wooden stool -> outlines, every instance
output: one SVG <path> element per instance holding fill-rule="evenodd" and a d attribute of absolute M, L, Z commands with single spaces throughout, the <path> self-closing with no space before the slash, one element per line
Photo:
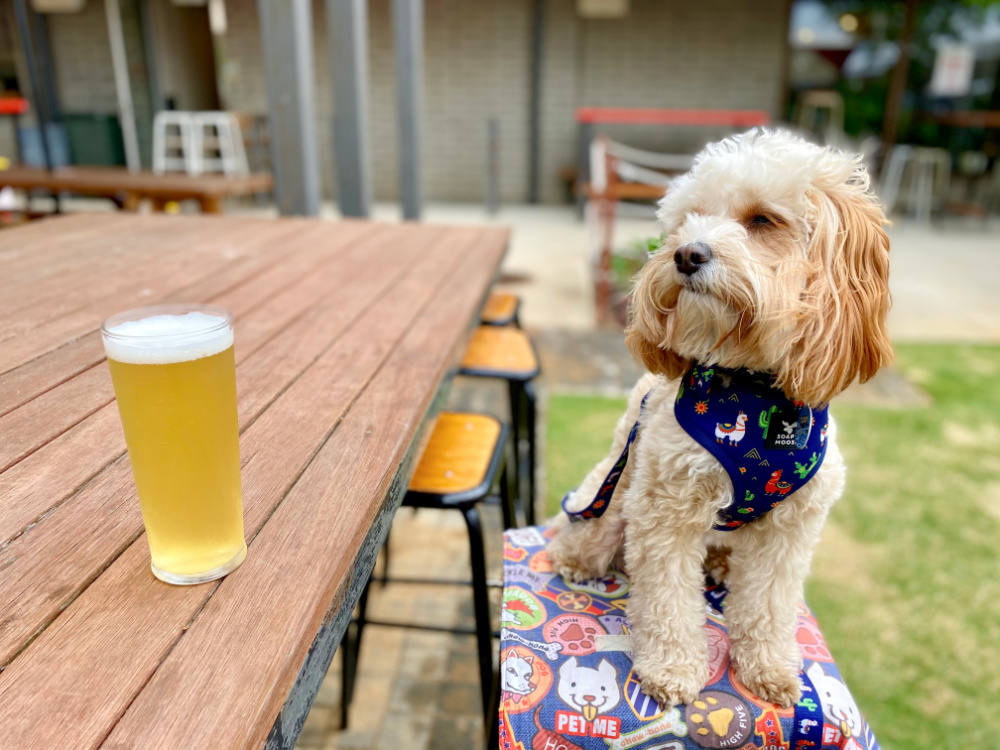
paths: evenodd
<path fill-rule="evenodd" d="M 460 375 L 504 379 L 509 383 L 511 420 L 515 461 L 511 467 L 514 491 L 519 500 L 528 497 L 523 504 L 527 524 L 535 524 L 536 462 L 536 397 L 532 381 L 540 372 L 539 361 L 530 337 L 521 329 L 511 326 L 500 327 L 483 325 L 475 330 L 461 363 Z M 527 473 L 528 494 L 522 493 L 521 475 Z"/>
<path fill-rule="evenodd" d="M 447 628 L 433 625 L 370 620 L 365 617 L 371 577 L 359 601 L 359 617 L 349 625 L 342 643 L 343 659 L 341 715 L 343 729 L 347 727 L 348 709 L 353 694 L 362 634 L 367 624 L 403 627 L 476 635 L 484 714 L 488 710 L 493 682 L 492 644 L 485 556 L 481 522 L 476 504 L 488 498 L 497 482 L 505 529 L 515 524 L 514 507 L 507 480 L 505 461 L 508 432 L 507 427 L 493 417 L 475 414 L 444 413 L 439 416 L 429 441 L 419 461 L 401 505 L 408 507 L 457 510 L 463 514 L 469 534 L 472 578 L 470 582 L 450 580 L 414 578 L 388 578 L 388 557 L 385 576 L 381 580 L 386 583 L 469 585 L 473 588 L 475 628 Z"/>
<path fill-rule="evenodd" d="M 484 325 L 501 326 L 514 325 L 520 328 L 519 315 L 520 298 L 512 293 L 492 291 L 486 301 L 480 315 L 480 320 Z"/>

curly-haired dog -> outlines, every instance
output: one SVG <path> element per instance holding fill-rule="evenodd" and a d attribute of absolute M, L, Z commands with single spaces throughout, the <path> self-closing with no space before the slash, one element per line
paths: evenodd
<path fill-rule="evenodd" d="M 794 636 L 797 612 L 812 554 L 829 509 L 844 491 L 845 467 L 825 405 L 857 378 L 866 382 L 892 355 L 885 324 L 888 307 L 888 244 L 883 215 L 858 157 L 810 144 L 786 132 L 756 130 L 709 146 L 696 158 L 692 171 L 676 180 L 658 210 L 666 241 L 637 277 L 626 338 L 633 355 L 651 371 L 635 386 L 608 453 L 563 505 L 568 511 L 607 505 L 602 517 L 571 524 L 565 512 L 552 522 L 560 530 L 549 548 L 557 572 L 574 581 L 602 576 L 613 562 L 623 560 L 632 582 L 628 611 L 636 667 L 644 691 L 664 705 L 693 701 L 707 680 L 703 565 L 710 549 L 729 549 L 725 614 L 732 644 L 731 656 L 741 681 L 759 696 L 787 707 L 799 700 L 802 660 Z M 640 422 L 627 464 L 619 460 L 636 420 Z M 791 417 L 769 425 L 768 418 L 791 407 Z M 698 440 L 696 419 L 709 420 Z"/>

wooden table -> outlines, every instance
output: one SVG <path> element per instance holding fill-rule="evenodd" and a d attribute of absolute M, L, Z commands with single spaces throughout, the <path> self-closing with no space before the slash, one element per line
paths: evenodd
<path fill-rule="evenodd" d="M 219 750 L 292 747 L 407 484 L 413 462 L 507 246 L 506 230 L 344 222 L 91 214 L 53 219 L 0 233 L 0 666 L 0 748 L 146 748 Z M 244 565 L 219 583 L 174 588 L 154 578 L 98 326 L 111 313 L 139 305 L 186 300 L 223 304 L 235 317 L 243 492 L 249 553 Z"/>
<path fill-rule="evenodd" d="M 136 210 L 140 201 L 148 197 L 153 203 L 154 209 L 161 209 L 167 201 L 197 200 L 203 213 L 221 213 L 223 199 L 266 192 L 273 188 L 273 178 L 266 174 L 254 174 L 238 177 L 215 174 L 194 177 L 184 174 L 172 174 L 157 175 L 147 171 L 132 173 L 123 168 L 85 167 L 68 167 L 56 169 L 51 172 L 41 168 L 29 167 L 16 167 L 0 172 L 0 187 L 9 186 L 26 190 L 40 188 L 55 192 L 64 191 L 112 199 L 127 210 Z"/>

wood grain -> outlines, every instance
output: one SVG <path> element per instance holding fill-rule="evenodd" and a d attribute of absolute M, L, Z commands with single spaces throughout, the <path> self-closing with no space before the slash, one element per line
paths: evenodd
<path fill-rule="evenodd" d="M 454 276 L 397 347 L 255 540 L 245 565 L 223 583 L 103 744 L 107 748 L 255 748 L 264 742 L 318 630 L 338 599 L 368 526 L 379 511 L 398 464 L 409 447 L 439 381 L 462 348 L 469 320 L 475 315 L 501 255 L 502 246 L 471 253 L 461 273 Z M 280 558 L 281 567 L 268 562 Z"/>
<path fill-rule="evenodd" d="M 55 747 L 65 736 L 65 726 L 73 726 L 74 747 L 93 747 L 101 742 L 215 587 L 173 588 L 154 580 L 148 570 L 148 552 L 141 538 L 120 555 L 0 676 L 0 724 L 17 747 Z M 398 357 L 406 348 L 414 318 L 423 309 L 438 309 L 438 287 L 446 278 L 455 283 L 457 263 L 468 263 L 468 248 L 477 244 L 475 231 L 462 230 L 435 244 L 409 272 L 401 268 L 396 281 L 388 284 L 377 304 L 372 304 L 248 427 L 241 440 L 248 538 L 272 517 L 273 509 L 300 475 L 343 416 L 376 371 L 387 357 Z M 481 298 L 488 280 L 474 275 L 461 285 Z M 494 268 L 501 255 L 495 238 L 492 251 L 478 261 Z M 455 326 L 463 322 L 453 310 L 438 311 Z M 389 417 L 386 425 L 403 430 L 411 423 Z M 260 561 L 284 569 L 277 558 L 267 557 Z M 448 342 L 430 342 L 430 350 L 438 350 Z"/>
<path fill-rule="evenodd" d="M 88 195 L 115 197 L 127 192 L 142 197 L 154 197 L 164 201 L 192 199 L 201 200 L 217 200 L 225 197 L 245 195 L 269 191 L 273 186 L 272 176 L 265 174 L 252 174 L 243 176 L 207 175 L 191 176 L 179 173 L 158 175 L 148 171 L 130 172 L 122 167 L 61 167 L 52 171 L 30 167 L 14 167 L 4 172 L 2 184 L 28 189 L 43 187 L 51 190 L 70 191 Z"/>
<path fill-rule="evenodd" d="M 4 664 L 23 646 L 23 640 L 42 627 L 126 547 L 141 533 L 141 522 L 128 463 L 126 458 L 113 461 L 97 480 L 82 487 L 72 498 L 57 505 L 44 522 L 30 529 L 0 550 L 0 565 L 18 585 L 0 588 L 0 665 Z M 283 372 L 292 380 L 299 371 L 288 371 L 288 341 L 300 342 L 299 360 L 302 368 L 315 358 L 347 322 L 369 306 L 394 277 L 380 273 L 379 262 L 400 243 L 402 229 L 387 228 L 368 243 L 362 243 L 307 280 L 322 294 L 336 278 L 353 283 L 339 298 L 326 294 L 316 309 L 318 315 L 330 318 L 326 336 L 302 336 L 311 319 L 300 320 L 295 305 L 316 295 L 302 294 L 297 286 L 287 292 L 295 297 L 284 301 L 281 294 L 247 315 L 236 327 L 238 402 L 244 428 L 289 381 L 275 380 L 275 373 Z M 286 354 L 286 369 L 270 367 L 275 358 L 263 354 L 249 369 L 266 368 L 244 393 L 242 351 L 262 338 L 266 336 L 266 347 Z M 424 228 L 408 232 L 419 251 L 421 238 L 430 239 L 437 230 Z M 405 272 L 420 256 L 415 253 L 394 269 L 397 275 Z M 289 316 L 297 323 L 291 330 L 276 328 Z M 241 460 L 245 467 L 254 459 L 243 449 Z M 103 522 L 108 513 L 115 515 L 116 523 Z"/>

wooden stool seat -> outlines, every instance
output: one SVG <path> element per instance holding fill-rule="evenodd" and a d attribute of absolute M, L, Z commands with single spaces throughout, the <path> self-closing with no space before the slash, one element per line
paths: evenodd
<path fill-rule="evenodd" d="M 520 329 L 513 327 L 479 326 L 474 333 L 463 358 L 461 365 L 461 374 L 500 378 L 524 381 L 534 378 L 540 371 L 539 362 L 530 338 Z"/>
<path fill-rule="evenodd" d="M 456 413 L 442 413 L 438 418 L 428 443 L 421 456 L 408 488 L 409 492 L 443 495 L 465 494 L 480 488 L 490 475 L 491 464 L 497 452 L 497 446 L 502 430 L 500 422 L 492 417 L 478 414 Z"/>
<path fill-rule="evenodd" d="M 504 326 L 517 323 L 520 300 L 518 296 L 513 293 L 492 291 L 487 299 L 481 312 L 480 319 L 483 324 L 497 326 Z"/>

